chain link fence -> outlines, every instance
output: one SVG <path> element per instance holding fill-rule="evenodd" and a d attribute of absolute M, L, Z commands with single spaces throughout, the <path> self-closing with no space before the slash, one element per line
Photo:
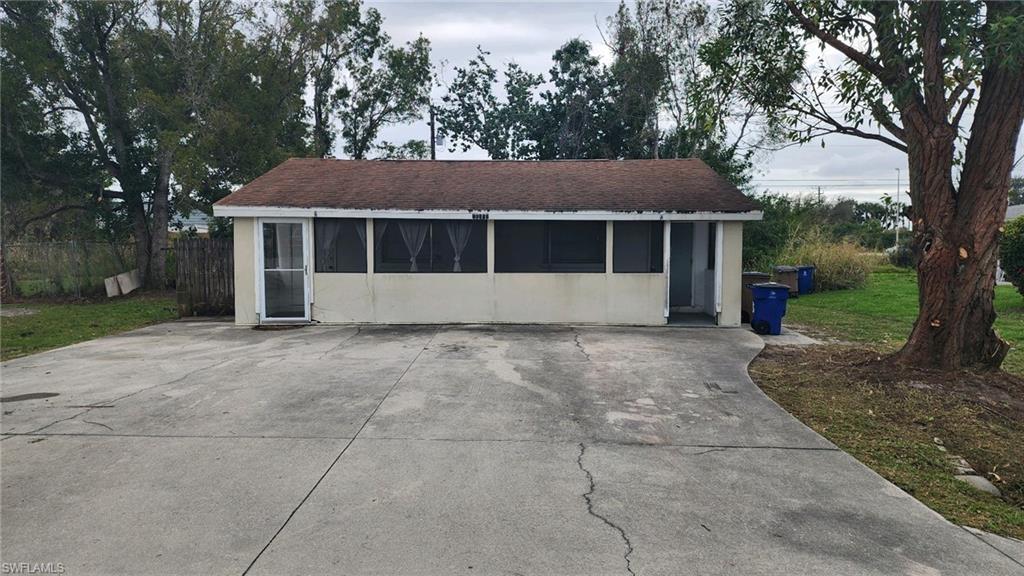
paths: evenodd
<path fill-rule="evenodd" d="M 133 243 L 119 243 L 87 242 L 71 240 L 60 242 L 27 242 L 11 243 L 4 246 L 3 265 L 10 282 L 11 296 L 20 297 L 55 296 L 69 296 L 80 297 L 104 294 L 104 278 L 135 268 L 135 247 Z M 173 269 L 169 275 L 173 279 Z"/>

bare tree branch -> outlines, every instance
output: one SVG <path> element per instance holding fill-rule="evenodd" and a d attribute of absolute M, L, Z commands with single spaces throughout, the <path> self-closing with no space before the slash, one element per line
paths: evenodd
<path fill-rule="evenodd" d="M 968 107 L 973 101 L 974 89 L 968 90 L 967 94 L 960 102 L 960 104 L 953 117 L 950 123 L 953 128 L 958 128 L 965 112 Z"/>
<path fill-rule="evenodd" d="M 29 218 L 21 222 L 19 228 L 20 229 L 19 233 L 24 231 L 31 223 L 47 219 L 60 213 L 70 210 L 89 210 L 91 207 L 87 205 L 79 204 L 69 204 L 50 209 L 43 213 Z"/>
<path fill-rule="evenodd" d="M 875 59 L 857 50 L 830 33 L 824 30 L 815 22 L 803 13 L 793 0 L 786 0 L 786 5 L 790 12 L 799 22 L 806 31 L 840 52 L 848 58 L 872 74 L 886 85 L 891 85 L 895 83 L 895 75 Z"/>

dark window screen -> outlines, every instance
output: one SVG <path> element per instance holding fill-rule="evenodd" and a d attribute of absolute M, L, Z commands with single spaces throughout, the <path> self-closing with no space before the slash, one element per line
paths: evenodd
<path fill-rule="evenodd" d="M 717 239 L 717 224 L 711 221 L 708 225 L 708 242 L 707 265 L 707 269 L 710 270 L 715 269 L 716 265 L 716 257 L 717 249 L 716 251 Z"/>
<path fill-rule="evenodd" d="M 374 223 L 375 245 L 375 272 L 486 272 L 487 244 L 486 222 L 471 220 L 422 220 L 376 219 Z M 415 271 L 412 265 L 410 248 L 414 249 L 421 234 L 423 239 L 415 259 Z"/>
<path fill-rule="evenodd" d="M 613 272 L 620 273 L 647 273 L 663 271 L 663 223 L 659 221 L 615 221 L 613 235 Z"/>
<path fill-rule="evenodd" d="M 367 272 L 366 247 L 366 221 L 362 219 L 316 218 L 314 222 L 315 256 L 315 272 L 320 273 L 332 273 L 339 272 L 362 273 Z"/>
<path fill-rule="evenodd" d="M 605 272 L 606 230 L 604 221 L 495 221 L 495 272 Z"/>
<path fill-rule="evenodd" d="M 546 236 L 546 222 L 540 221 L 495 221 L 495 272 L 532 272 L 547 271 L 546 264 L 547 243 Z"/>

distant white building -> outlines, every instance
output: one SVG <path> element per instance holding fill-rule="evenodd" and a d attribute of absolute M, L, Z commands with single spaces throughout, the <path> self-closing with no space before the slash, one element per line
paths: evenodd
<path fill-rule="evenodd" d="M 1024 204 L 1008 206 L 1005 221 L 1009 221 L 1019 217 L 1024 217 Z M 997 263 L 996 279 L 998 284 L 1007 284 L 1004 273 L 1001 267 Z"/>
<path fill-rule="evenodd" d="M 168 227 L 170 232 L 185 231 L 193 229 L 199 234 L 207 234 L 209 231 L 209 226 L 211 217 L 199 210 L 194 210 L 188 214 L 175 213 L 169 220 Z"/>

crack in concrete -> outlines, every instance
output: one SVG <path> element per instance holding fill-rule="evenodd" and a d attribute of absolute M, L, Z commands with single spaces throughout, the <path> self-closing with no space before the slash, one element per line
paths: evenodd
<path fill-rule="evenodd" d="M 105 424 L 98 422 L 82 419 L 82 422 L 85 423 L 103 427 L 113 432 L 113 428 Z"/>
<path fill-rule="evenodd" d="M 146 391 L 162 386 L 171 385 L 185 380 L 190 377 L 195 373 L 204 370 L 213 369 L 229 362 L 234 361 L 232 357 L 210 365 L 196 368 L 182 376 L 169 381 L 152 385 L 107 401 L 97 403 L 80 412 L 69 417 L 57 420 L 34 430 L 22 434 L 31 435 L 37 434 L 40 432 L 57 424 L 74 419 L 88 413 L 94 409 L 106 407 L 101 405 L 112 405 L 117 402 L 134 396 Z"/>
<path fill-rule="evenodd" d="M 617 532 L 623 541 L 626 549 L 623 557 L 626 564 L 626 571 L 631 575 L 635 576 L 635 572 L 632 568 L 631 557 L 634 549 L 630 540 L 624 529 L 619 526 L 606 517 L 595 511 L 593 500 L 593 495 L 596 489 L 596 484 L 592 474 L 583 464 L 583 459 L 585 452 L 585 443 L 579 442 L 579 454 L 577 458 L 577 466 L 585 475 L 589 484 L 588 492 L 582 494 L 587 506 L 587 512 Z"/>
<path fill-rule="evenodd" d="M 319 356 L 318 360 L 323 360 L 327 355 L 332 353 L 338 350 L 345 344 L 357 336 L 361 334 L 361 326 L 356 326 L 356 332 L 352 334 L 340 341 L 337 345 L 326 351 Z"/>
<path fill-rule="evenodd" d="M 727 448 L 721 447 L 716 447 L 698 452 L 693 454 L 694 456 L 706 454 L 714 452 L 720 452 L 727 451 Z"/>
<path fill-rule="evenodd" d="M 440 330 L 436 329 L 425 344 L 374 407 L 355 434 L 349 440 L 298 504 L 291 512 L 277 531 L 273 534 L 268 542 L 256 555 L 241 574 L 246 576 L 285 528 L 299 510 L 308 500 L 347 451 L 390 395 L 421 356 L 429 347 Z"/>
<path fill-rule="evenodd" d="M 583 354 L 587 361 L 591 361 L 590 355 L 584 348 L 581 340 L 581 336 L 579 330 L 575 327 L 573 327 L 574 336 L 574 340 L 576 348 Z"/>

